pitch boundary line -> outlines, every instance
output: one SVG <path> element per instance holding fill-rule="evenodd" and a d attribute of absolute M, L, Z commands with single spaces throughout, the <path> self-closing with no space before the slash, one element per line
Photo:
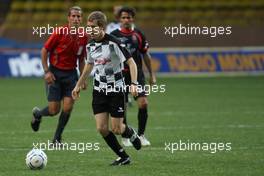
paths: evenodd
<path fill-rule="evenodd" d="M 264 149 L 264 146 L 252 146 L 250 147 L 245 146 L 241 147 L 232 147 L 232 150 L 229 152 L 240 150 L 260 150 Z M 165 148 L 166 147 L 155 147 L 149 146 L 151 147 L 143 147 L 143 151 L 163 151 L 167 153 L 170 153 L 170 151 L 166 151 Z M 28 151 L 32 148 L 1 148 L 0 146 L 0 151 Z M 102 147 L 99 148 L 101 149 L 94 151 L 96 150 L 86 151 L 83 153 L 96 152 L 103 150 L 104 151 L 108 151 L 109 149 L 108 147 L 104 146 Z M 200 152 L 199 150 L 186 150 L 182 151 L 174 151 L 175 153 L 180 152 Z M 49 152 L 52 151 L 67 151 L 78 152 L 78 150 L 74 151 L 75 150 L 49 150 Z M 132 147 L 124 147 L 127 149 L 132 149 Z M 206 152 L 207 151 L 203 151 L 201 152 Z M 33 146 L 32 147 L 33 149 Z"/>
<path fill-rule="evenodd" d="M 239 124 L 237 125 L 232 125 L 214 126 L 182 126 L 168 127 L 164 126 L 148 127 L 149 130 L 171 130 L 188 129 L 214 129 L 218 128 L 218 129 L 222 128 L 247 129 L 260 129 L 264 128 L 264 125 L 247 125 Z M 33 132 L 31 131 L 0 131 L 0 135 L 3 134 L 7 134 L 11 135 L 18 134 L 33 134 Z M 84 129 L 71 129 L 65 130 L 65 133 L 80 132 L 87 132 L 92 131 L 96 132 L 96 129 L 82 128 Z M 52 133 L 55 131 L 53 130 L 41 130 L 37 133 Z"/>

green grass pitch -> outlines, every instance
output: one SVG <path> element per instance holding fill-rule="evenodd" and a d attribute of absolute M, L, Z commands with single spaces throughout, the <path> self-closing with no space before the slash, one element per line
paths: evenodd
<path fill-rule="evenodd" d="M 69 123 L 63 137 L 65 143 L 99 143 L 100 150 L 96 151 L 92 150 L 81 153 L 77 151 L 45 151 L 48 157 L 48 163 L 46 169 L 35 171 L 29 170 L 25 164 L 26 153 L 33 147 L 33 143 L 40 142 L 46 142 L 52 138 L 57 122 L 58 117 L 44 118 L 41 124 L 40 131 L 36 133 L 32 132 L 29 124 L 31 119 L 31 110 L 36 105 L 42 107 L 46 104 L 44 84 L 43 79 L 0 79 L 0 176 L 16 175 L 23 176 L 37 175 L 48 176 L 52 175 L 65 176 L 83 175 L 100 176 L 108 175 L 119 176 L 132 176 L 139 175 L 154 176 L 173 176 L 177 175 L 192 176 L 202 175 L 259 176 L 264 174 L 264 77 L 257 76 L 255 77 L 226 77 L 204 78 L 170 78 L 158 77 L 158 83 L 166 85 L 166 92 L 151 94 L 149 98 L 149 121 L 146 134 L 152 145 L 136 152 L 133 148 L 126 148 L 132 159 L 131 165 L 123 167 L 111 167 L 107 164 L 113 161 L 116 157 L 105 144 L 101 137 L 97 134 L 91 107 L 91 85 L 87 91 L 82 91 L 80 99 L 76 104 Z M 214 153 L 199 150 L 177 151 L 171 152 L 165 149 L 165 143 L 176 143 L 180 141 L 184 142 L 211 143 L 231 142 L 232 151 L 218 151 Z M 137 113 L 136 102 L 133 107 L 128 110 L 128 120 L 131 125 L 137 128 Z"/>

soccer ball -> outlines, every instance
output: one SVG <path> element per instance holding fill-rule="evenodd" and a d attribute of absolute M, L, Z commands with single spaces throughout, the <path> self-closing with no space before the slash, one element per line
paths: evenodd
<path fill-rule="evenodd" d="M 38 149 L 33 149 L 27 153 L 26 158 L 26 164 L 29 168 L 33 170 L 42 169 L 47 165 L 47 156 L 42 150 Z"/>

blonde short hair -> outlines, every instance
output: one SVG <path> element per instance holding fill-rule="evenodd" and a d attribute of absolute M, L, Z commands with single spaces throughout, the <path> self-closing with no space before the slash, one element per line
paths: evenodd
<path fill-rule="evenodd" d="M 78 6 L 74 6 L 70 8 L 69 8 L 68 12 L 68 16 L 70 16 L 72 11 L 73 10 L 80 11 L 81 15 L 82 13 L 82 9 Z"/>
<path fill-rule="evenodd" d="M 99 11 L 95 11 L 91 13 L 90 13 L 87 19 L 88 21 L 92 22 L 96 21 L 95 22 L 99 27 L 101 27 L 105 29 L 105 28 L 107 24 L 107 18 L 105 14 L 103 12 Z"/>

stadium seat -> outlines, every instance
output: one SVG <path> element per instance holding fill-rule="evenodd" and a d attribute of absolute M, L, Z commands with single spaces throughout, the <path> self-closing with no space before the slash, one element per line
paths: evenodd
<path fill-rule="evenodd" d="M 141 27 L 153 28 L 168 25 L 180 24 L 180 23 L 200 25 L 220 25 L 218 24 L 240 26 L 259 24 L 263 24 L 264 12 L 264 0 L 223 0 L 219 1 L 205 0 L 188 0 L 190 1 L 182 0 L 146 0 L 138 2 L 139 1 L 129 0 L 126 1 L 118 0 L 109 1 L 105 0 L 89 0 L 89 3 L 85 0 L 70 1 L 50 0 L 49 2 L 42 0 L 33 1 L 29 0 L 13 0 L 8 13 L 5 17 L 5 20 L 2 20 L 6 28 L 22 28 L 26 29 L 32 27 L 33 25 L 50 24 L 64 24 L 66 21 L 65 14 L 70 6 L 79 5 L 83 10 L 85 19 L 90 12 L 96 10 L 101 10 L 107 15 L 108 21 L 112 21 L 114 17 L 112 13 L 114 5 L 125 5 L 134 7 L 137 11 L 137 26 Z"/>

